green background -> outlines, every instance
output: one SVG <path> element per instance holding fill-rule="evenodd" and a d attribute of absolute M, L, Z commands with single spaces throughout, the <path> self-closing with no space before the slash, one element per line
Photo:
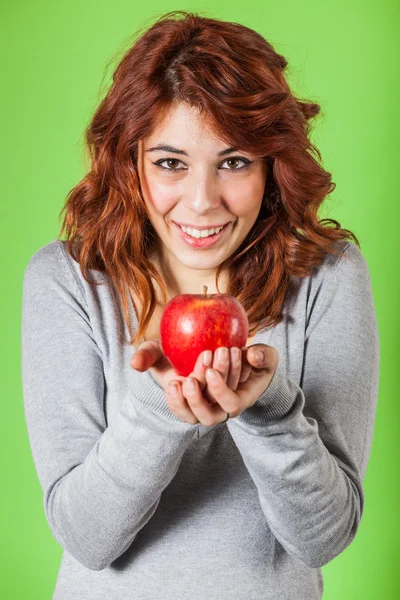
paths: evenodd
<path fill-rule="evenodd" d="M 295 94 L 322 104 L 322 115 L 315 120 L 312 138 L 321 151 L 324 167 L 332 173 L 337 186 L 319 215 L 334 218 L 357 234 L 370 269 L 381 340 L 381 375 L 374 440 L 365 482 L 365 512 L 355 540 L 342 554 L 323 568 L 325 584 L 324 600 L 387 600 L 399 597 L 399 526 L 398 375 L 399 300 L 398 266 L 399 248 L 398 221 L 400 215 L 397 173 L 399 169 L 399 2 L 386 0 L 346 2 L 254 0 L 250 3 L 233 0 L 218 2 L 153 2 L 145 7 L 128 0 L 17 1 L 4 4 L 0 11 L 2 74 L 1 113 L 2 125 L 1 164 L 2 168 L 1 221 L 1 330 L 4 335 L 1 348 L 3 416 L 0 454 L 2 462 L 2 492 L 0 496 L 2 525 L 0 596 L 9 600 L 51 599 L 63 550 L 53 538 L 44 515 L 42 492 L 32 460 L 24 417 L 20 357 L 22 281 L 25 266 L 34 252 L 57 237 L 59 226 L 58 216 L 67 193 L 84 176 L 83 131 L 111 79 L 112 69 L 139 26 L 170 10 L 182 9 L 199 11 L 213 17 L 243 23 L 264 35 L 289 61 L 287 78 Z"/>

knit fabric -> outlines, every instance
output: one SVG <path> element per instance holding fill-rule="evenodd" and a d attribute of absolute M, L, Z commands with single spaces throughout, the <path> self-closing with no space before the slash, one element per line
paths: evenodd
<path fill-rule="evenodd" d="M 253 344 L 268 344 L 279 350 L 279 365 L 268 387 L 252 407 L 224 423 L 209 427 L 180 421 L 166 404 L 164 391 L 148 371 L 140 374 L 129 365 L 136 348 L 119 342 L 121 333 L 129 334 L 119 305 L 105 274 L 90 270 L 91 277 L 102 284 L 91 287 L 70 255 L 65 241 L 55 240 L 36 251 L 26 266 L 23 284 L 22 332 L 22 373 L 25 416 L 33 460 L 43 490 L 45 515 L 53 536 L 64 550 L 52 600 L 319 600 L 323 593 L 322 567 L 345 550 L 356 536 L 364 508 L 363 482 L 371 449 L 377 400 L 380 356 L 378 328 L 368 265 L 359 248 L 351 242 L 340 242 L 343 256 L 328 255 L 322 265 L 306 278 L 292 277 L 284 308 L 284 319 L 278 326 L 258 331 Z M 132 323 L 137 326 L 136 314 L 130 304 Z"/>

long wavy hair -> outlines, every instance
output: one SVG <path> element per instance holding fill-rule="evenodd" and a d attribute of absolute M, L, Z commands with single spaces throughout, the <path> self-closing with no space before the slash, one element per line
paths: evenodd
<path fill-rule="evenodd" d="M 317 212 L 326 197 L 336 188 L 329 173 L 321 167 L 321 153 L 310 141 L 310 120 L 320 112 L 319 104 L 294 97 L 284 77 L 287 61 L 257 32 L 241 24 L 211 18 L 187 11 L 171 11 L 161 16 L 148 28 L 135 34 L 134 41 L 114 71 L 110 88 L 96 110 L 85 132 L 85 148 L 89 150 L 90 170 L 68 194 L 60 215 L 65 212 L 58 239 L 65 233 L 69 252 L 80 265 L 83 276 L 91 285 L 100 285 L 89 277 L 89 268 L 106 273 L 120 303 L 130 336 L 128 343 L 136 345 L 145 333 L 158 302 L 153 280 L 157 282 L 166 303 L 166 283 L 148 258 L 157 241 L 141 191 L 137 168 L 138 140 L 150 134 L 159 119 L 163 119 L 172 103 L 184 102 L 199 109 L 216 135 L 231 146 L 262 157 L 268 162 L 268 174 L 262 203 L 258 217 L 247 237 L 234 253 L 216 268 L 216 286 L 221 271 L 228 273 L 228 294 L 235 296 L 247 311 L 250 336 L 262 328 L 277 325 L 283 318 L 282 310 L 292 275 L 306 278 L 328 253 L 340 255 L 340 240 L 351 239 L 360 247 L 356 236 L 333 219 L 318 219 Z M 138 329 L 133 331 L 129 311 L 129 296 L 138 319 Z M 140 300 L 138 308 L 132 293 Z"/>

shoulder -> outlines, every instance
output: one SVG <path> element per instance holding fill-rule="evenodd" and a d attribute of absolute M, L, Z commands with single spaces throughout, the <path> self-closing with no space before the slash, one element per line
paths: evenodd
<path fill-rule="evenodd" d="M 371 298 L 371 280 L 367 262 L 361 250 L 355 243 L 342 240 L 334 246 L 341 253 L 338 255 L 330 253 L 326 255 L 321 265 L 315 268 L 307 283 L 307 290 L 306 331 L 310 331 L 313 323 L 317 322 L 319 317 L 331 307 L 336 306 L 348 306 L 347 299 L 351 297 L 353 304 L 363 298 Z"/>
<path fill-rule="evenodd" d="M 36 250 L 27 262 L 24 272 L 24 287 L 31 286 L 40 286 L 44 292 L 44 286 L 59 285 L 74 288 L 78 294 L 83 294 L 83 290 L 76 271 L 73 266 L 73 259 L 67 252 L 66 243 L 61 240 L 56 239 Z"/>
<path fill-rule="evenodd" d="M 35 251 L 28 261 L 25 268 L 24 277 L 26 279 L 31 278 L 51 276 L 56 274 L 65 269 L 66 266 L 63 261 L 61 246 L 59 240 L 54 240 Z"/>
<path fill-rule="evenodd" d="M 362 277 L 370 279 L 368 264 L 360 248 L 353 242 L 340 240 L 340 242 L 335 244 L 335 250 L 340 251 L 339 255 L 330 253 L 325 256 L 323 263 L 319 267 L 315 268 L 313 273 L 310 279 L 314 282 L 331 281 L 334 283 L 339 280 L 343 283 L 355 277 Z"/>
<path fill-rule="evenodd" d="M 42 247 L 35 251 L 29 260 L 26 267 L 25 271 L 31 271 L 35 269 L 56 263 L 60 260 L 60 240 L 55 240 Z"/>
<path fill-rule="evenodd" d="M 345 284 L 346 280 L 350 286 L 356 280 L 359 282 L 363 281 L 369 284 L 371 283 L 370 270 L 366 259 L 360 248 L 354 242 L 348 242 L 341 257 L 340 256 L 335 265 L 334 273 L 336 281 L 340 281 Z"/>

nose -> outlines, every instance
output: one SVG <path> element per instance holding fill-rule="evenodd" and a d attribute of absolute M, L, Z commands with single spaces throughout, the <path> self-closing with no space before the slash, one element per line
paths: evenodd
<path fill-rule="evenodd" d="M 212 175 L 206 174 L 202 174 L 188 182 L 188 186 L 185 191 L 185 197 L 184 206 L 196 214 L 206 214 L 212 211 L 220 205 L 221 201 L 220 188 Z"/>

